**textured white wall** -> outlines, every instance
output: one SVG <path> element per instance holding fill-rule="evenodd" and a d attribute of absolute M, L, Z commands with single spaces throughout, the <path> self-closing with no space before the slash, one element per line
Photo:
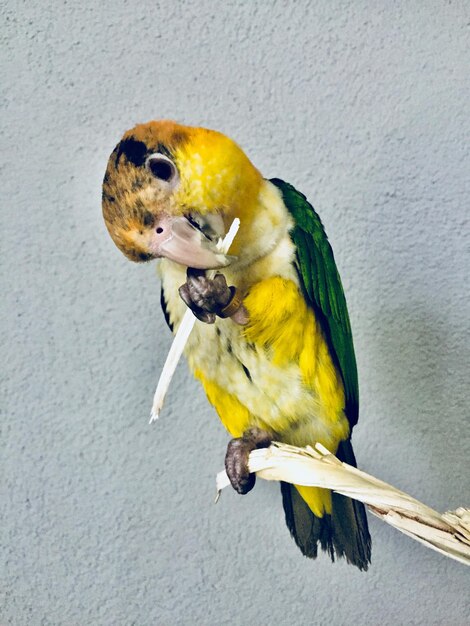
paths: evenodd
<path fill-rule="evenodd" d="M 469 572 L 372 519 L 373 565 L 367 574 L 323 557 L 315 563 L 302 558 L 285 528 L 278 486 L 261 484 L 245 499 L 228 492 L 214 507 L 214 475 L 222 466 L 227 437 L 201 390 L 182 365 L 160 422 L 149 428 L 147 419 L 155 382 L 171 341 L 159 308 L 159 287 L 152 267 L 127 263 L 110 240 L 101 219 L 100 186 L 108 155 L 126 127 L 162 116 L 218 129 L 236 138 L 266 176 L 282 176 L 308 195 L 324 220 L 342 274 L 350 309 L 359 364 L 362 411 L 354 442 L 360 465 L 441 510 L 469 503 L 468 369 L 469 345 L 469 54 L 468 41 L 469 5 L 465 2 L 246 2 L 81 0 L 77 2 L 2 2 L 4 62 L 2 72 L 2 342 L 5 373 L 1 407 L 2 455 L 1 624 L 27 625 L 318 624 L 468 624 Z"/>

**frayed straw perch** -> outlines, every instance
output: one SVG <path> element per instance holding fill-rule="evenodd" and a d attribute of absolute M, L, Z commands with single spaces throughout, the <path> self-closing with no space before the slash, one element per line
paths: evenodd
<path fill-rule="evenodd" d="M 466 565 L 470 565 L 470 509 L 460 508 L 455 511 L 441 514 L 401 491 L 341 461 L 318 442 L 314 447 L 299 448 L 285 444 L 275 442 L 268 449 L 257 449 L 250 454 L 249 469 L 263 479 L 288 482 L 301 485 L 327 488 L 349 497 L 362 501 L 368 506 L 370 512 L 414 539 L 435 550 Z M 230 484 L 226 472 L 222 471 L 217 476 L 218 495 L 222 489 Z"/>

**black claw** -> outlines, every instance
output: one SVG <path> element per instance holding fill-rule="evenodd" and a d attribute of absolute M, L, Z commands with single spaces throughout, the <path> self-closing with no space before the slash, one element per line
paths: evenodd
<path fill-rule="evenodd" d="M 195 316 L 201 321 L 208 324 L 214 324 L 216 320 L 216 316 L 214 313 L 204 312 L 206 311 L 198 312 L 194 311 Z"/>
<path fill-rule="evenodd" d="M 191 308 L 193 303 L 192 303 L 188 288 L 188 285 L 185 283 L 179 287 L 179 294 L 184 303 L 190 308 Z"/>
<path fill-rule="evenodd" d="M 200 269 L 188 267 L 187 270 L 186 274 L 188 279 L 192 278 L 196 279 L 201 277 L 205 277 L 206 274 L 204 269 Z"/>

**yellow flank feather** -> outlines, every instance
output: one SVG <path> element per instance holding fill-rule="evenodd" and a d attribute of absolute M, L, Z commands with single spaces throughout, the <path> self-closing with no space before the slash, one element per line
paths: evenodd
<path fill-rule="evenodd" d="M 273 350 L 273 364 L 282 365 L 298 359 L 302 350 L 304 329 L 304 324 L 307 317 L 307 308 L 303 299 L 299 297 L 298 287 L 291 281 L 278 276 L 274 276 L 255 285 L 250 291 L 243 302 L 248 312 L 250 321 L 243 331 L 247 340 L 257 344 L 261 347 Z"/>
<path fill-rule="evenodd" d="M 315 391 L 319 398 L 323 409 L 328 415 L 331 422 L 341 424 L 338 434 L 340 440 L 347 436 L 348 432 L 344 433 L 344 392 L 341 380 L 332 361 L 327 344 L 316 321 L 313 310 L 308 307 L 299 288 L 293 281 L 276 276 L 256 284 L 250 291 L 244 301 L 250 321 L 243 331 L 246 339 L 272 352 L 272 363 L 279 366 L 298 361 L 304 384 Z"/>
<path fill-rule="evenodd" d="M 251 416 L 247 408 L 233 395 L 228 392 L 212 380 L 206 378 L 201 371 L 197 370 L 194 373 L 195 377 L 200 380 L 210 403 L 214 406 L 224 426 L 233 437 L 241 437 L 246 430 L 252 425 L 252 421 Z"/>

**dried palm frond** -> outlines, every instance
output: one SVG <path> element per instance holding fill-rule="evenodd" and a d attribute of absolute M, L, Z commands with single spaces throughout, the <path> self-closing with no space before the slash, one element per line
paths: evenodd
<path fill-rule="evenodd" d="M 414 539 L 435 550 L 466 565 L 470 565 L 470 509 L 460 508 L 455 511 L 441 514 L 405 493 L 382 481 L 354 467 L 342 462 L 318 442 L 314 447 L 299 448 L 285 444 L 275 442 L 268 449 L 257 449 L 250 454 L 249 465 L 250 471 L 267 480 L 283 481 L 301 485 L 327 488 L 365 503 L 368 507 L 370 512 Z M 217 485 L 218 493 L 230 483 L 224 470 L 217 475 Z"/>

